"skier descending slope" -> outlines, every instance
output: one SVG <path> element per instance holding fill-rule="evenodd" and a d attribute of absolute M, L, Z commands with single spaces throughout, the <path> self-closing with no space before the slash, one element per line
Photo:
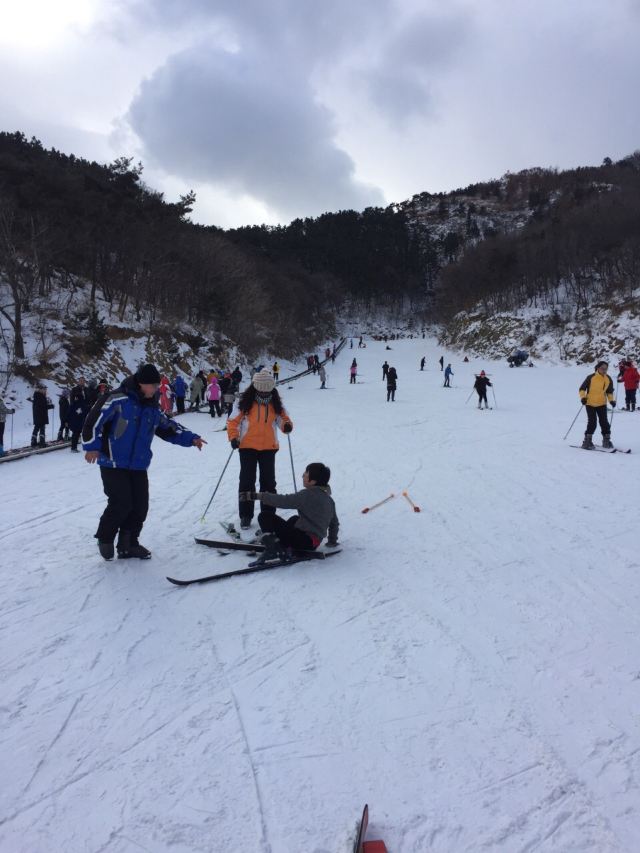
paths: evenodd
<path fill-rule="evenodd" d="M 488 409 L 487 392 L 487 386 L 492 387 L 492 384 L 486 375 L 484 370 L 482 370 L 475 380 L 474 384 L 474 388 L 478 394 L 479 399 L 478 404 L 478 408 L 481 409 L 484 401 L 484 407 Z"/>
<path fill-rule="evenodd" d="M 278 450 L 277 429 L 289 434 L 293 428 L 293 424 L 281 401 L 273 376 L 265 369 L 254 374 L 251 384 L 243 393 L 227 424 L 227 435 L 232 447 L 239 450 L 240 460 L 239 501 L 240 528 L 246 529 L 250 527 L 254 512 L 254 501 L 245 496 L 255 490 L 256 472 L 259 466 L 261 492 L 276 492 L 275 455 Z M 271 506 L 267 511 L 276 512 Z"/>
<path fill-rule="evenodd" d="M 610 437 L 610 427 L 607 415 L 607 399 L 613 408 L 615 405 L 613 381 L 607 372 L 608 366 L 607 361 L 599 361 L 595 367 L 595 372 L 587 377 L 580 387 L 579 392 L 581 403 L 586 407 L 588 422 L 582 446 L 583 449 L 593 449 L 593 443 L 592 438 L 596 428 L 596 422 L 599 421 L 604 448 L 613 448 Z"/>
<path fill-rule="evenodd" d="M 149 558 L 152 554 L 137 541 L 148 512 L 148 482 L 147 471 L 153 455 L 150 446 L 155 434 L 168 442 L 186 447 L 195 446 L 201 450 L 206 441 L 169 418 L 158 409 L 159 372 L 154 365 L 148 364 L 140 368 L 134 376 L 127 378 L 117 391 L 99 399 L 88 414 L 83 427 L 83 447 L 87 463 L 98 463 L 108 504 L 101 517 L 96 535 L 101 556 L 106 560 L 114 558 L 114 541 L 118 533 L 117 549 L 119 558 Z"/>

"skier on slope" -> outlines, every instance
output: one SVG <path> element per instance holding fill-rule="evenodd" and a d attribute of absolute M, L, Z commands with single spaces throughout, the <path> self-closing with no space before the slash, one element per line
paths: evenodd
<path fill-rule="evenodd" d="M 263 370 L 253 376 L 251 384 L 243 393 L 227 423 L 227 435 L 233 449 L 238 449 L 240 458 L 239 497 L 239 507 L 240 525 L 242 529 L 249 529 L 254 513 L 254 501 L 242 496 L 255 490 L 256 473 L 259 468 L 261 492 L 276 492 L 275 455 L 279 448 L 277 429 L 287 434 L 293 430 L 293 423 L 285 409 L 275 385 L 275 381 L 270 372 Z M 276 512 L 270 507 L 266 511 L 263 503 L 261 510 L 269 512 Z"/>
<path fill-rule="evenodd" d="M 354 358 L 351 365 L 350 370 L 350 384 L 356 384 L 357 370 L 357 362 L 355 358 Z"/>
<path fill-rule="evenodd" d="M 479 396 L 478 404 L 478 408 L 482 410 L 482 404 L 484 401 L 484 407 L 488 410 L 487 391 L 487 386 L 492 387 L 492 384 L 486 375 L 483 369 L 478 376 L 477 374 L 474 384 L 474 388 Z"/>
<path fill-rule="evenodd" d="M 49 422 L 48 411 L 54 407 L 46 392 L 46 387 L 43 383 L 39 383 L 31 397 L 27 398 L 32 404 L 33 423 L 34 425 L 31 440 L 31 446 L 35 448 L 37 446 L 42 448 L 46 447 L 45 429 Z"/>
<path fill-rule="evenodd" d="M 446 368 L 444 372 L 444 387 L 450 387 L 450 377 L 454 375 L 452 368 L 450 363 L 448 363 Z"/>
<path fill-rule="evenodd" d="M 320 389 L 326 389 L 326 380 L 327 376 L 326 371 L 324 365 L 321 365 L 318 372 L 319 377 L 321 381 Z"/>
<path fill-rule="evenodd" d="M 442 372 L 444 369 L 444 359 L 442 355 L 439 360 L 439 362 Z"/>
<path fill-rule="evenodd" d="M 175 379 L 173 385 L 173 389 L 175 396 L 177 413 L 182 415 L 185 411 L 186 384 L 182 376 L 178 374 Z"/>
<path fill-rule="evenodd" d="M 251 492 L 241 493 L 240 498 L 246 501 L 261 500 L 263 507 L 258 519 L 261 529 L 268 535 L 262 536 L 262 542 L 265 546 L 264 559 L 268 560 L 280 556 L 291 558 L 295 550 L 315 550 L 328 535 L 327 546 L 336 548 L 339 526 L 335 506 L 329 485 L 330 469 L 322 463 L 317 462 L 308 464 L 302 476 L 303 489 L 296 493 L 283 495 L 266 492 L 255 493 Z M 286 520 L 275 514 L 275 508 L 294 509 L 299 513 Z"/>
<path fill-rule="evenodd" d="M 385 360 L 382 366 L 382 380 L 384 381 L 387 377 L 389 366 L 388 362 Z"/>
<path fill-rule="evenodd" d="M 629 359 L 622 375 L 618 380 L 623 382 L 625 390 L 625 410 L 630 411 L 635 411 L 636 407 L 636 394 L 640 381 L 640 374 L 637 369 Z"/>
<path fill-rule="evenodd" d="M 388 371 L 387 376 L 387 402 L 391 401 L 395 401 L 395 393 L 397 389 L 397 372 L 395 367 L 391 366 Z"/>
<path fill-rule="evenodd" d="M 610 426 L 607 416 L 607 401 L 615 408 L 614 389 L 613 381 L 607 372 L 609 364 L 605 361 L 600 361 L 596 364 L 594 373 L 588 376 L 580 386 L 579 393 L 581 403 L 586 407 L 588 422 L 582 446 L 583 449 L 593 449 L 593 443 L 592 438 L 596 428 L 596 422 L 599 421 L 604 449 L 613 447 L 610 437 Z"/>
<path fill-rule="evenodd" d="M 159 372 L 153 364 L 147 364 L 138 369 L 135 375 L 124 380 L 119 389 L 100 399 L 86 417 L 82 433 L 85 458 L 88 463 L 98 463 L 108 504 L 102 515 L 95 535 L 101 556 L 107 561 L 114 558 L 114 542 L 118 534 L 117 551 L 120 558 L 149 558 L 152 553 L 137 541 L 147 515 L 149 498 L 147 470 L 152 458 L 151 443 L 155 435 L 171 443 L 185 447 L 196 446 L 200 451 L 206 441 L 196 434 L 185 429 L 160 411 L 158 403 Z"/>
<path fill-rule="evenodd" d="M 420 361 L 420 370 L 423 371 L 425 366 L 426 358 L 427 357 L 423 356 Z"/>
<path fill-rule="evenodd" d="M 5 456 L 4 445 L 4 435 L 6 416 L 9 414 L 14 414 L 16 410 L 7 407 L 1 396 L 0 399 L 0 457 Z"/>
<path fill-rule="evenodd" d="M 59 395 L 59 428 L 57 438 L 58 441 L 69 440 L 69 421 L 68 423 L 70 404 L 68 389 L 63 389 Z"/>

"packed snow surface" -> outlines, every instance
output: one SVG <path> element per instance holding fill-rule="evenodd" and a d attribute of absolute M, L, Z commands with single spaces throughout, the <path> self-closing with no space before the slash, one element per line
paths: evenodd
<path fill-rule="evenodd" d="M 610 455 L 569 448 L 581 441 L 584 419 L 576 389 L 588 371 L 583 367 L 522 367 L 453 360 L 453 388 L 444 390 L 435 343 L 416 339 L 344 350 L 330 368 L 326 391 L 310 376 L 281 391 L 295 424 L 291 438 L 297 483 L 308 461 L 329 463 L 341 527 L 342 553 L 323 563 L 313 562 L 186 589 L 169 585 L 164 576 L 193 577 L 246 565 L 244 554 L 220 555 L 194 543 L 194 536 L 221 537 L 220 520 L 235 520 L 238 462 L 234 456 L 205 523 L 199 521 L 230 450 L 219 420 L 197 413 L 182 419 L 210 442 L 202 454 L 157 441 L 150 471 L 151 508 L 141 541 L 153 550 L 153 560 L 104 563 L 92 537 L 105 502 L 97 469 L 65 450 L 2 465 L 1 737 L 0 850 L 7 853 L 131 853 L 142 850 L 154 853 L 344 853 L 364 803 L 371 807 L 370 837 L 383 837 L 391 853 L 486 851 L 637 851 L 640 847 L 640 569 L 637 518 L 640 472 L 640 414 L 615 414 L 613 442 L 635 453 Z M 482 367 L 493 379 L 492 411 L 478 411 L 471 383 Z M 277 460 L 279 491 L 292 491 L 292 470 L 285 436 Z M 399 373 L 396 401 L 387 403 L 381 368 L 385 356 Z M 360 511 L 394 492 L 398 497 L 366 515 Z M 359 363 L 358 385 L 348 384 L 351 357 Z M 578 420 L 567 442 L 561 439 L 578 410 Z M 423 510 L 415 513 L 401 491 Z"/>

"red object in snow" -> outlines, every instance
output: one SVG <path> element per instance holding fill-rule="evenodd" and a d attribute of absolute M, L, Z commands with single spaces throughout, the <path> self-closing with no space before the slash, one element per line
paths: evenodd
<path fill-rule="evenodd" d="M 358 833 L 354 847 L 353 853 L 387 853 L 387 848 L 383 841 L 378 840 L 366 842 L 364 840 L 368 826 L 368 805 L 365 803 Z"/>

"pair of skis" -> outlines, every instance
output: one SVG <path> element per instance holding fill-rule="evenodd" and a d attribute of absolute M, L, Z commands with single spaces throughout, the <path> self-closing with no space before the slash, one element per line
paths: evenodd
<path fill-rule="evenodd" d="M 179 579 L 167 576 L 167 580 L 176 585 L 180 586 L 217 581 L 231 577 L 264 571 L 311 560 L 323 560 L 340 552 L 339 549 L 330 552 L 318 551 L 301 551 L 295 552 L 294 558 L 286 560 L 279 558 L 262 563 L 259 559 L 245 567 L 227 572 L 191 579 Z M 262 544 L 252 544 L 235 541 L 229 542 L 196 538 L 197 543 L 222 551 L 230 551 L 235 550 L 250 553 L 259 553 L 265 550 Z"/>
<path fill-rule="evenodd" d="M 580 445 L 569 445 L 576 449 L 581 449 L 589 451 L 596 451 L 611 454 L 618 453 L 627 454 L 631 454 L 631 449 L 611 448 L 606 448 L 594 445 L 591 447 L 585 448 Z"/>

